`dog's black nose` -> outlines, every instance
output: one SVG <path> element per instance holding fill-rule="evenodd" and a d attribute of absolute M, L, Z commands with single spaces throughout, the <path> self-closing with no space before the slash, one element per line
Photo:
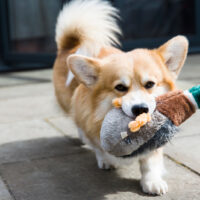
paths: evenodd
<path fill-rule="evenodd" d="M 142 104 L 138 104 L 133 106 L 132 109 L 132 111 L 133 115 L 137 116 L 143 113 L 148 113 L 149 109 L 147 105 L 143 103 Z"/>

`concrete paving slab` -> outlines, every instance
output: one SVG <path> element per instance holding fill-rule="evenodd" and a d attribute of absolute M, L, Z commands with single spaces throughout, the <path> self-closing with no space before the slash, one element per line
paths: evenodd
<path fill-rule="evenodd" d="M 0 200 L 9 200 L 13 198 L 16 200 L 50 200 L 75 199 L 80 200 L 121 199 L 119 200 L 128 199 L 168 199 L 179 200 L 190 199 L 195 200 L 200 199 L 200 175 L 200 169 L 199 154 L 200 128 L 198 125 L 200 121 L 200 117 L 199 112 L 181 126 L 181 131 L 172 141 L 172 145 L 168 145 L 166 149 L 166 154 L 176 161 L 179 165 L 166 158 L 167 168 L 169 172 L 167 177 L 169 185 L 169 193 L 162 197 L 150 197 L 142 193 L 139 184 L 139 180 L 140 176 L 137 162 L 129 167 L 124 167 L 114 171 L 106 172 L 97 169 L 96 161 L 93 153 L 83 146 L 78 139 L 78 134 L 74 124 L 59 108 L 54 97 L 53 86 L 51 83 L 44 83 L 51 80 L 52 74 L 52 70 L 39 70 L 26 72 L 12 73 L 0 76 L 0 124 L 0 168 L 0 173 L 7 184 L 5 186 L 0 177 Z M 178 81 L 178 87 L 182 89 L 187 89 L 200 82 L 200 55 L 195 55 L 188 58 Z M 11 191 L 12 196 L 8 193 L 7 185 Z M 181 166 L 182 163 L 186 168 Z"/>
<path fill-rule="evenodd" d="M 5 184 L 4 183 L 0 177 L 0 199 L 3 200 L 14 200 L 10 193 L 9 192 Z"/>
<path fill-rule="evenodd" d="M 63 117 L 52 118 L 48 119 L 49 122 L 63 133 L 64 135 L 69 136 L 73 138 L 79 138 L 79 137 L 78 133 L 77 128 L 73 120 L 68 116 L 61 116 Z"/>
<path fill-rule="evenodd" d="M 11 123 L 17 121 L 29 120 L 34 119 L 38 119 L 56 116 L 61 116 L 65 114 L 60 108 L 57 103 L 56 98 L 53 96 L 29 96 L 25 97 L 20 97 L 22 98 L 4 100 L 0 101 L 0 123 Z"/>
<path fill-rule="evenodd" d="M 6 87 L 0 88 L 0 101 L 2 100 L 23 97 L 32 96 L 30 97 L 37 96 L 52 96 L 54 95 L 54 91 L 53 84 L 51 83 L 44 83 L 40 84 L 32 84 L 9 87 Z"/>
<path fill-rule="evenodd" d="M 187 81 L 181 80 L 177 80 L 176 84 L 178 89 L 186 90 L 191 88 L 192 87 L 196 85 L 195 83 Z"/>
<path fill-rule="evenodd" d="M 181 80 L 185 80 L 198 84 L 196 83 L 200 83 L 200 55 L 189 55 L 187 59 L 186 58 L 186 62 L 180 74 L 179 79 Z"/>
<path fill-rule="evenodd" d="M 14 78 L 8 74 L 9 75 L 2 74 L 4 75 L 0 75 L 0 88 L 4 87 L 8 87 L 12 86 L 21 85 L 33 83 L 34 82 L 27 79 L 24 79 Z"/>
<path fill-rule="evenodd" d="M 135 199 L 139 200 L 154 199 L 174 199 L 178 200 L 187 199 L 199 200 L 200 194 L 200 178 L 186 169 L 176 165 L 167 159 L 166 162 L 169 172 L 168 176 L 169 188 L 170 190 L 168 194 L 161 197 L 154 197 L 143 194 L 139 185 L 139 179 L 140 175 L 139 173 L 138 164 L 136 163 L 129 167 L 124 167 L 118 170 L 112 171 L 102 171 L 97 168 L 94 156 L 90 151 L 84 153 L 48 159 L 35 160 L 30 162 L 23 162 L 11 164 L 5 164 L 0 166 L 0 170 L 4 179 L 6 179 L 7 183 L 11 190 L 16 200 L 60 200 L 64 200 L 68 199 L 73 200 L 81 200 L 124 199 Z"/>
<path fill-rule="evenodd" d="M 73 121 L 70 117 L 66 116 L 60 116 L 62 117 L 57 117 L 48 119 L 49 122 L 58 129 L 64 134 L 71 137 L 75 138 L 79 138 L 77 128 Z M 197 111 L 194 115 L 180 126 L 180 130 L 176 135 L 175 137 L 182 137 L 196 135 L 200 135 L 200 127 L 198 124 L 200 121 L 200 111 Z M 173 143 L 173 140 L 172 141 Z"/>
<path fill-rule="evenodd" d="M 177 134 L 176 137 L 183 137 L 187 136 L 200 135 L 200 110 L 198 110 L 198 111 L 180 126 L 180 130 Z"/>
<path fill-rule="evenodd" d="M 31 84 L 36 83 L 40 83 L 51 82 L 52 78 L 52 69 L 44 69 L 46 70 L 41 70 L 29 71 L 21 72 L 5 73 L 0 75 L 0 88 L 3 87 L 7 87 L 19 85 Z"/>
<path fill-rule="evenodd" d="M 193 136 L 183 137 L 179 138 L 175 138 L 172 142 L 172 144 L 168 144 L 166 149 L 165 147 L 165 150 L 166 154 L 167 154 L 174 159 L 179 162 L 182 163 L 195 171 L 200 174 L 200 135 L 195 135 Z"/>
<path fill-rule="evenodd" d="M 52 79 L 53 74 L 53 70 L 51 69 L 40 69 L 42 70 L 37 70 L 27 71 L 17 72 L 11 73 L 9 74 L 13 77 L 29 78 L 31 79 L 32 78 L 38 79 L 42 81 L 43 80 L 51 81 Z"/>
<path fill-rule="evenodd" d="M 81 144 L 79 140 L 64 136 L 58 131 L 50 126 L 49 124 L 42 120 L 34 120 L 30 121 L 8 124 L 4 124 L 0 125 L 0 164 L 10 162 L 16 162 L 24 160 L 54 156 L 66 155 L 68 154 L 81 152 L 83 151 L 80 147 Z"/>
<path fill-rule="evenodd" d="M 199 66 L 200 56 L 200 54 L 191 54 L 193 55 L 188 55 L 186 60 L 186 64 L 185 65 L 195 66 Z"/>

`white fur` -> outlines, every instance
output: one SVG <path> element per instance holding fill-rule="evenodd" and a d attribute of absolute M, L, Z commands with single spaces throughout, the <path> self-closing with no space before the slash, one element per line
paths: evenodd
<path fill-rule="evenodd" d="M 168 188 L 167 184 L 162 178 L 163 175 L 165 171 L 163 161 L 163 157 L 162 152 L 159 153 L 155 155 L 153 151 L 141 156 L 141 162 L 140 162 L 142 177 L 140 182 L 142 187 L 143 191 L 147 193 L 161 195 L 165 194 L 168 190 Z M 134 160 L 138 160 L 134 157 L 135 158 L 124 158 L 116 157 L 104 151 L 100 148 L 100 141 L 96 139 L 95 145 L 91 143 L 85 134 L 80 128 L 79 130 L 79 134 L 84 143 L 88 144 L 96 154 L 97 164 L 100 169 L 107 169 L 119 167 L 124 165 L 128 165 L 132 164 Z M 105 104 L 103 102 L 101 109 L 104 109 Z"/>
<path fill-rule="evenodd" d="M 152 155 L 155 153 L 150 152 L 146 155 L 141 156 L 140 168 L 142 175 L 141 181 L 140 181 L 143 191 L 146 193 L 161 195 L 165 194 L 168 190 L 168 188 L 167 184 L 162 178 L 165 172 L 165 170 L 163 162 L 163 157 L 161 151 L 158 156 Z M 129 158 L 123 159 L 125 158 L 116 157 L 108 153 L 97 147 L 98 146 L 100 146 L 99 141 L 96 141 L 96 146 L 92 144 L 86 136 L 84 132 L 79 128 L 79 135 L 82 140 L 85 144 L 89 145 L 95 153 L 96 154 L 97 164 L 100 169 L 109 169 L 113 167 L 116 168 L 121 166 L 126 165 L 126 166 L 132 164 L 134 160 L 138 160 L 135 158 Z"/>
<path fill-rule="evenodd" d="M 132 112 L 132 108 L 134 105 L 141 104 L 143 103 L 147 105 L 149 109 L 149 113 L 152 114 L 154 111 L 156 107 L 156 104 L 154 96 L 146 95 L 143 91 L 139 90 L 131 92 L 130 92 L 126 95 L 122 97 L 122 109 L 128 116 L 133 117 L 134 117 Z"/>
<path fill-rule="evenodd" d="M 142 78 L 141 82 L 144 86 L 148 81 L 152 81 L 155 82 L 156 85 L 156 79 L 150 76 L 148 75 L 150 74 L 144 73 Z"/>
<path fill-rule="evenodd" d="M 91 144 L 89 140 L 85 135 L 82 129 L 80 128 L 78 128 L 78 131 L 79 137 L 83 143 L 88 144 L 90 147 L 91 145 Z"/>
<path fill-rule="evenodd" d="M 141 181 L 140 181 L 143 191 L 146 193 L 161 195 L 165 194 L 168 190 L 168 188 L 167 184 L 162 178 L 166 171 L 165 170 L 163 162 L 163 157 L 162 152 L 158 153 L 158 155 L 155 155 L 155 152 L 150 152 L 149 155 L 145 155 L 145 157 L 141 159 L 140 164 L 140 168 L 142 175 Z"/>
<path fill-rule="evenodd" d="M 157 97 L 163 94 L 164 94 L 169 91 L 169 89 L 167 85 L 166 86 L 164 85 L 160 86 L 158 86 L 155 88 L 153 93 L 151 94 L 155 97 Z"/>
<path fill-rule="evenodd" d="M 135 91 L 130 92 L 126 95 L 122 97 L 122 109 L 128 116 L 133 117 L 134 117 L 131 109 L 134 105 L 141 104 L 143 103 L 147 105 L 149 109 L 149 113 L 152 114 L 154 111 L 156 107 L 156 103 L 155 98 L 156 97 L 165 93 L 168 91 L 169 91 L 169 89 L 163 85 L 164 86 L 157 86 L 152 94 L 153 95 L 149 95 L 145 93 L 141 90 L 140 89 L 136 89 Z M 145 78 L 143 78 L 144 83 L 149 80 L 150 80 L 149 77 L 145 76 Z"/>
<path fill-rule="evenodd" d="M 116 22 L 116 18 L 118 18 L 118 10 L 110 5 L 107 1 L 95 0 L 74 0 L 64 6 L 58 17 L 56 28 L 56 40 L 58 48 L 59 49 L 63 48 L 61 42 L 63 37 L 67 37 L 74 33 L 79 34 L 78 36 L 80 39 L 81 45 L 79 51 L 83 54 L 93 56 L 97 56 L 101 47 L 110 46 L 114 44 L 119 44 L 119 39 L 118 41 L 117 35 L 121 34 L 121 31 Z"/>
<path fill-rule="evenodd" d="M 65 5 L 63 9 L 60 13 L 58 19 L 56 27 L 56 40 L 58 48 L 59 49 L 63 48 L 61 43 L 64 37 L 68 37 L 75 32 L 79 34 L 80 40 L 80 46 L 76 54 L 95 57 L 97 56 L 101 48 L 105 46 L 110 46 L 114 44 L 120 44 L 116 36 L 118 34 L 122 34 L 116 22 L 116 17 L 118 17 L 117 10 L 111 6 L 108 2 L 99 0 L 75 0 L 70 3 Z M 156 162 L 150 161 L 155 158 L 149 157 L 147 162 L 141 166 L 142 178 L 141 183 L 144 191 L 151 193 L 162 194 L 166 192 L 167 188 L 166 183 L 161 179 L 163 170 L 162 158 L 159 162 L 159 158 Z M 99 141 L 96 141 L 96 145 L 91 144 L 91 143 L 83 131 L 79 129 L 79 134 L 81 138 L 84 142 L 92 147 L 96 154 L 97 161 L 99 168 L 107 169 L 111 166 L 117 167 L 123 165 L 131 164 L 133 162 L 133 158 L 128 159 L 118 158 L 108 153 L 101 150 L 100 146 Z M 100 112 L 108 110 L 105 102 L 109 100 L 105 100 L 101 105 L 96 115 L 97 119 L 103 118 L 102 117 Z M 68 79 L 66 83 L 69 84 L 73 78 L 73 74 L 69 71 Z M 152 104 L 151 109 L 149 110 L 153 110 L 154 105 Z M 138 101 L 142 101 L 141 97 Z M 131 103 L 135 103 L 135 101 Z"/>
<path fill-rule="evenodd" d="M 184 90 L 184 95 L 188 97 L 191 102 L 192 102 L 196 109 L 198 109 L 198 105 L 193 96 L 187 89 L 185 92 Z"/>
<path fill-rule="evenodd" d="M 121 83 L 128 87 L 130 86 L 131 82 L 130 78 L 126 77 L 122 77 L 121 79 Z"/>
<path fill-rule="evenodd" d="M 132 164 L 135 159 L 133 158 L 128 158 L 124 159 L 119 157 L 116 157 L 112 155 L 97 148 L 93 148 L 94 152 L 95 151 L 98 167 L 101 169 L 109 169 L 114 167 L 115 168 L 123 166 Z"/>
<path fill-rule="evenodd" d="M 68 72 L 68 75 L 66 81 L 66 86 L 69 86 L 74 77 L 74 75 L 71 71 L 70 69 Z"/>
<path fill-rule="evenodd" d="M 95 112 L 95 120 L 98 121 L 104 118 L 104 117 L 107 113 L 111 107 L 111 103 L 114 97 L 115 96 L 109 95 L 107 95 L 100 103 L 98 107 Z"/>
<path fill-rule="evenodd" d="M 95 152 L 98 166 L 101 169 L 110 169 L 112 167 L 119 167 L 124 165 L 128 165 L 132 163 L 135 158 L 129 158 L 125 159 L 117 157 L 114 156 L 108 153 L 97 147 L 98 146 L 100 146 L 100 142 L 98 139 L 96 142 L 96 146 L 90 142 L 90 141 L 87 137 L 82 129 L 78 128 L 78 131 L 80 139 L 86 144 L 90 146 L 88 147 L 91 147 L 94 152 Z"/>

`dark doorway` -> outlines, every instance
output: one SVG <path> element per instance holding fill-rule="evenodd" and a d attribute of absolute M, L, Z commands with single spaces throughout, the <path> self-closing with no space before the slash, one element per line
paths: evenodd
<path fill-rule="evenodd" d="M 24 69 L 31 69 L 51 67 L 55 58 L 56 48 L 55 42 L 54 40 L 56 19 L 59 12 L 66 0 L 13 0 L 0 0 L 0 71 L 10 71 Z M 122 19 L 120 23 L 125 36 L 122 38 L 123 44 L 122 48 L 125 50 L 141 47 L 146 47 L 153 48 L 159 45 L 175 35 L 182 34 L 187 36 L 190 42 L 190 53 L 200 52 L 200 1 L 194 0 L 139 0 L 112 0 L 113 5 L 120 9 Z"/>

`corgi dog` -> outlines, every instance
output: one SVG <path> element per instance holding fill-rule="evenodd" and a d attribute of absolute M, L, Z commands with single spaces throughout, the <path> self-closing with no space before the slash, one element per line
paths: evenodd
<path fill-rule="evenodd" d="M 176 89 L 175 81 L 185 61 L 188 50 L 188 40 L 183 36 L 177 36 L 168 41 L 161 46 L 155 49 L 135 49 L 131 51 L 124 52 L 114 46 L 119 44 L 118 36 L 122 34 L 117 22 L 119 15 L 118 10 L 111 6 L 109 2 L 101 0 L 74 0 L 64 6 L 58 17 L 56 29 L 57 57 L 54 64 L 54 78 L 55 93 L 58 101 L 62 108 L 72 116 L 78 128 L 81 139 L 92 147 L 96 155 L 98 167 L 102 169 L 108 169 L 125 164 L 132 163 L 135 158 L 124 158 L 116 157 L 106 152 L 101 148 L 100 141 L 100 131 L 102 122 L 105 116 L 112 107 L 112 100 L 118 97 L 122 97 L 123 101 L 122 108 L 127 115 L 134 117 L 145 111 L 151 114 L 155 108 L 155 97 L 164 93 Z M 145 193 L 160 195 L 165 194 L 168 190 L 167 184 L 163 179 L 164 170 L 163 157 L 163 150 L 162 148 L 149 152 L 139 157 L 140 167 L 142 177 L 140 182 L 142 189 Z"/>

